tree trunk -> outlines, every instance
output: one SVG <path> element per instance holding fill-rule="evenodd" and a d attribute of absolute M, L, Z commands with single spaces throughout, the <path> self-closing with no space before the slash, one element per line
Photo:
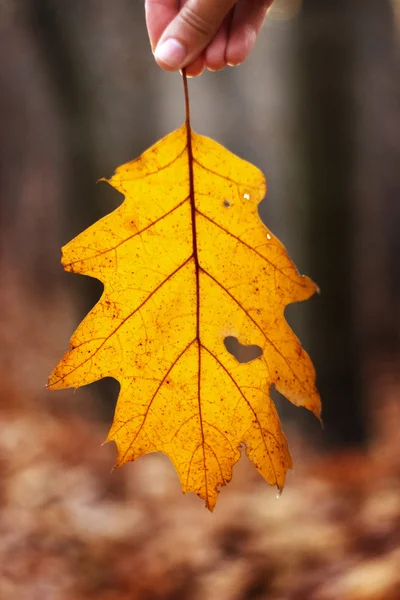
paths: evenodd
<path fill-rule="evenodd" d="M 353 88 L 356 69 L 356 55 L 354 31 L 360 15 L 353 7 L 353 0 L 306 0 L 298 24 L 300 102 L 299 100 L 304 177 L 303 200 L 308 206 L 307 242 L 309 249 L 309 271 L 320 287 L 321 293 L 310 302 L 310 351 L 317 370 L 319 387 L 323 401 L 323 416 L 327 441 L 336 444 L 350 444 L 364 442 L 365 428 L 360 377 L 360 355 L 355 333 L 354 309 L 354 254 L 352 245 L 354 226 L 354 176 L 356 145 L 355 140 L 355 101 Z"/>

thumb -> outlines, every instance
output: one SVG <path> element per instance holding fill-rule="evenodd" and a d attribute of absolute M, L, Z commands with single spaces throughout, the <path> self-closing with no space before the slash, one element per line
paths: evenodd
<path fill-rule="evenodd" d="M 228 12 L 236 4 L 236 0 L 187 0 L 178 14 L 166 28 L 158 43 L 154 53 L 155 58 L 159 65 L 168 70 L 178 70 L 192 63 L 211 42 Z"/>

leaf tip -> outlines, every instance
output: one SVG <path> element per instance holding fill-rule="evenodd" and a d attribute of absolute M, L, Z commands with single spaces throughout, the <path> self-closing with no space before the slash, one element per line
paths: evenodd
<path fill-rule="evenodd" d="M 216 489 L 216 495 L 210 498 L 211 497 L 207 497 L 205 500 L 205 507 L 209 512 L 213 513 L 216 506 L 216 505 L 219 493 L 218 489 L 217 491 Z"/>
<path fill-rule="evenodd" d="M 319 395 L 318 393 L 314 404 L 310 406 L 310 410 L 319 422 L 320 422 L 322 429 L 324 429 L 324 427 L 321 415 L 322 409 L 321 400 Z"/>

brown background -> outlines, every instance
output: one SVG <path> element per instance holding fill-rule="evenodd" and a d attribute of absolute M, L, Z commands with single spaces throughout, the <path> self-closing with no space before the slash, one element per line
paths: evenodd
<path fill-rule="evenodd" d="M 297 467 L 279 501 L 244 458 L 235 469 L 233 482 L 223 491 L 215 513 L 211 517 L 196 497 L 182 497 L 175 473 L 165 456 L 149 456 L 110 475 L 115 453 L 113 446 L 100 447 L 111 419 L 119 386 L 107 380 L 76 392 L 47 393 L 43 389 L 48 374 L 66 348 L 73 329 L 101 293 L 98 282 L 64 273 L 59 263 L 60 246 L 122 201 L 116 191 L 95 181 L 137 155 L 184 120 L 181 77 L 164 73 L 155 66 L 148 45 L 141 0 L 0 0 L 0 185 L 1 235 L 0 492 L 0 599 L 122 600 L 134 598 L 328 600 L 400 598 L 400 546 L 399 381 L 400 291 L 399 276 L 400 176 L 400 95 L 398 3 L 387 0 L 310 0 L 276 3 L 252 57 L 242 66 L 219 73 L 207 73 L 190 83 L 194 127 L 260 167 L 267 176 L 270 191 L 259 212 L 288 249 L 299 269 L 318 282 L 322 295 L 288 309 L 287 316 L 314 360 L 324 407 L 324 433 L 309 415 L 276 398 Z"/>

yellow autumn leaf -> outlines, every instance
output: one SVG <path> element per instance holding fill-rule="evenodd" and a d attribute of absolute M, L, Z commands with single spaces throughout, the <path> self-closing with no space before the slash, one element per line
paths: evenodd
<path fill-rule="evenodd" d="M 247 454 L 266 481 L 282 490 L 291 458 L 269 390 L 272 384 L 294 404 L 308 408 L 319 418 L 320 404 L 312 363 L 284 318 L 285 305 L 308 298 L 317 290 L 313 281 L 298 274 L 283 246 L 260 221 L 257 208 L 266 191 L 264 176 L 257 168 L 235 156 L 215 142 L 191 131 L 189 117 L 185 125 L 153 146 L 138 159 L 119 167 L 109 183 L 126 196 L 120 207 L 93 225 L 63 248 L 64 269 L 98 278 L 104 285 L 104 294 L 71 337 L 70 349 L 52 373 L 48 384 L 51 389 L 82 386 L 108 376 L 117 379 L 121 385 L 114 421 L 107 439 L 115 442 L 118 449 L 117 466 L 151 452 L 163 452 L 174 462 L 184 492 L 196 492 L 212 511 L 221 486 L 230 481 L 233 466 L 238 460 L 244 442 Z M 234 335 L 242 345 L 260 345 L 263 356 L 242 365 L 225 349 L 225 337 Z"/>

